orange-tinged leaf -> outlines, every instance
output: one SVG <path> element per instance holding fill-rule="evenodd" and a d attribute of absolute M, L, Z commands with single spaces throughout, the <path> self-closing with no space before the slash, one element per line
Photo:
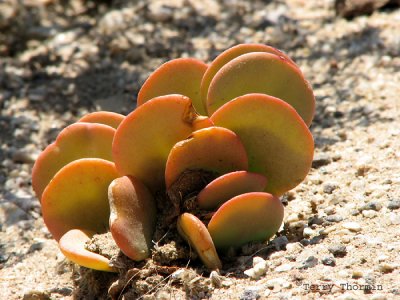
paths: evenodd
<path fill-rule="evenodd" d="M 178 219 L 177 225 L 178 231 L 182 237 L 188 241 L 191 246 L 195 249 L 198 254 L 200 258 L 207 267 L 212 270 L 217 269 L 221 269 L 222 265 L 217 253 L 212 239 L 205 225 L 195 216 L 189 213 L 183 213 Z"/>
<path fill-rule="evenodd" d="M 175 144 L 170 153 L 166 165 L 165 178 L 167 188 L 171 186 L 185 170 L 202 170 L 214 172 L 218 174 L 223 174 L 237 170 L 246 170 L 248 167 L 248 161 L 245 149 L 237 135 L 233 132 L 225 128 L 219 127 L 210 127 L 195 131 L 186 139 Z"/>
<path fill-rule="evenodd" d="M 110 183 L 119 176 L 113 163 L 102 159 L 90 158 L 84 158 L 72 162 L 63 167 L 53 178 L 42 194 L 42 210 L 44 221 L 50 232 L 57 241 L 68 231 L 72 229 L 76 229 L 89 230 L 98 233 L 104 233 L 108 228 L 108 224 L 110 212 L 107 191 Z"/>
<path fill-rule="evenodd" d="M 171 94 L 180 94 L 189 97 L 192 101 L 197 112 L 202 115 L 207 115 L 201 99 L 200 92 L 200 86 L 202 78 L 207 68 L 206 64 L 199 60 L 191 58 L 179 58 L 167 62 L 162 65 L 150 75 L 143 85 L 138 95 L 137 104 L 139 106 L 151 99 L 155 97 Z"/>
<path fill-rule="evenodd" d="M 39 156 L 34 165 L 32 172 L 32 186 L 38 198 L 40 199 L 45 188 L 56 173 L 65 165 L 75 160 L 82 158 L 100 158 L 112 161 L 112 143 L 115 131 L 112 127 L 101 124 L 81 123 L 75 123 L 63 129 L 58 136 L 55 142 L 47 147 Z"/>
<path fill-rule="evenodd" d="M 200 208 L 210 210 L 216 208 L 235 196 L 250 192 L 261 192 L 265 189 L 267 181 L 266 177 L 260 174 L 244 171 L 236 171 L 234 172 L 228 173 L 217 178 L 211 182 L 198 194 L 197 199 Z"/>
<path fill-rule="evenodd" d="M 240 44 L 226 50 L 216 57 L 212 63 L 208 67 L 202 79 L 201 86 L 201 95 L 204 106 L 206 106 L 207 95 L 210 84 L 213 78 L 220 69 L 226 64 L 230 61 L 239 56 L 247 53 L 256 52 L 262 52 L 271 53 L 279 56 L 285 59 L 289 62 L 296 66 L 294 62 L 283 52 L 273 47 L 267 45 L 261 44 Z"/>
<path fill-rule="evenodd" d="M 199 116 L 194 111 L 189 98 L 179 95 L 169 95 L 155 98 L 140 106 L 125 118 L 118 128 L 113 143 L 113 155 L 115 162 L 117 168 L 122 175 L 132 175 L 140 180 L 153 192 L 163 188 L 164 182 L 165 165 L 170 151 L 174 144 L 190 135 L 193 130 L 193 124 Z"/>
<path fill-rule="evenodd" d="M 125 116 L 114 112 L 104 111 L 97 111 L 99 112 L 95 112 L 87 114 L 81 118 L 78 122 L 98 123 L 102 124 L 107 125 L 114 128 L 115 129 L 117 129 L 120 123 L 121 123 Z"/>
<path fill-rule="evenodd" d="M 210 118 L 205 116 L 199 116 L 193 123 L 193 129 L 194 131 L 214 126 L 214 125 Z"/>
<path fill-rule="evenodd" d="M 91 231 L 87 230 L 71 229 L 62 236 L 59 241 L 59 246 L 61 251 L 68 259 L 81 266 L 101 271 L 116 272 L 109 264 L 110 263 L 109 259 L 99 254 L 90 251 L 85 248 L 85 245 L 95 233 Z"/>
<path fill-rule="evenodd" d="M 284 210 L 283 206 L 278 198 L 268 193 L 254 192 L 237 196 L 224 203 L 216 212 L 211 219 L 208 225 L 208 229 L 217 249 L 227 249 L 230 247 L 238 247 L 248 242 L 257 241 L 264 241 L 272 237 L 278 230 L 283 220 Z"/>
<path fill-rule="evenodd" d="M 109 186 L 110 218 L 110 230 L 116 243 L 124 254 L 133 260 L 138 261 L 145 259 L 150 255 L 151 242 L 155 227 L 156 221 L 156 208 L 154 199 L 147 187 L 137 179 L 133 177 L 124 176 L 116 179 Z"/>
<path fill-rule="evenodd" d="M 282 100 L 263 94 L 249 94 L 237 98 L 227 103 L 212 115 L 211 119 L 218 126 L 222 126 L 235 132 L 240 138 L 246 149 L 249 159 L 249 171 L 262 174 L 268 179 L 266 191 L 278 196 L 296 186 L 303 181 L 310 169 L 313 157 L 314 145 L 312 136 L 307 126 L 291 106 Z"/>
<path fill-rule="evenodd" d="M 216 111 L 220 106 L 235 98 L 250 93 L 261 93 L 270 95 L 279 98 L 293 106 L 308 126 L 310 125 L 314 114 L 315 104 L 315 99 L 311 87 L 299 69 L 291 63 L 277 55 L 269 53 L 257 52 L 252 52 L 240 56 L 230 61 L 221 68 L 213 78 L 210 84 L 207 97 L 207 110 L 210 115 Z"/>

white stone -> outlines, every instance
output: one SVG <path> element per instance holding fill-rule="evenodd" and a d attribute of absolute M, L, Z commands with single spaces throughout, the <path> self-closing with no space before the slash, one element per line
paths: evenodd
<path fill-rule="evenodd" d="M 253 268 L 251 268 L 244 271 L 245 276 L 246 275 L 253 279 L 257 279 L 257 277 L 255 273 Z"/>
<path fill-rule="evenodd" d="M 253 269 L 254 269 L 254 273 L 260 277 L 266 273 L 267 267 L 266 263 L 259 263 L 255 265 Z"/>
<path fill-rule="evenodd" d="M 377 216 L 377 212 L 373 210 L 364 210 L 363 212 L 362 210 L 362 215 L 367 218 L 373 218 Z"/>
<path fill-rule="evenodd" d="M 275 269 L 276 272 L 284 272 L 289 271 L 294 267 L 290 264 L 284 264 L 280 266 Z"/>
<path fill-rule="evenodd" d="M 262 257 L 256 256 L 253 258 L 253 267 L 258 264 L 261 263 L 266 263 L 266 262 Z"/>
<path fill-rule="evenodd" d="M 353 232 L 357 232 L 361 231 L 361 227 L 359 223 L 355 222 L 346 222 L 348 223 L 344 223 L 343 226 L 344 228 L 349 230 Z"/>
<path fill-rule="evenodd" d="M 315 234 L 314 230 L 310 229 L 312 228 L 306 227 L 305 227 L 303 231 L 303 234 L 305 237 L 309 237 Z"/>
<path fill-rule="evenodd" d="M 268 268 L 267 265 L 266 261 L 259 261 L 254 267 L 244 271 L 244 274 L 248 276 L 253 279 L 258 279 L 262 276 L 265 275 L 267 268 Z"/>
<path fill-rule="evenodd" d="M 286 245 L 286 249 L 288 253 L 295 253 L 300 252 L 303 248 L 303 247 L 300 243 L 296 242 L 297 243 L 290 243 Z"/>
<path fill-rule="evenodd" d="M 289 215 L 286 220 L 287 221 L 285 222 L 292 223 L 299 221 L 299 218 L 297 213 L 295 213 L 290 215 Z"/>

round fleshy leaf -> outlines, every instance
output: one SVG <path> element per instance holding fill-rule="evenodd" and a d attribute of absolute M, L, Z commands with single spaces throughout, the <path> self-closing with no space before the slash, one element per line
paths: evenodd
<path fill-rule="evenodd" d="M 114 128 L 115 129 L 117 129 L 120 123 L 121 123 L 125 116 L 117 113 L 105 111 L 97 111 L 99 112 L 95 112 L 87 114 L 81 118 L 78 122 L 97 123 L 107 125 Z"/>
<path fill-rule="evenodd" d="M 314 114 L 315 104 L 315 99 L 311 87 L 304 77 L 300 70 L 291 63 L 284 59 L 274 54 L 258 52 L 244 54 L 232 60 L 223 66 L 217 73 L 212 80 L 209 87 L 207 98 L 207 108 L 210 115 L 216 111 L 220 106 L 235 98 L 250 93 L 261 93 L 270 95 L 279 98 L 293 106 L 308 126 L 310 125 Z"/>
<path fill-rule="evenodd" d="M 211 127 L 214 126 L 214 125 L 210 118 L 205 116 L 199 116 L 193 123 L 193 131 L 199 130 L 205 128 Z"/>
<path fill-rule="evenodd" d="M 133 177 L 124 176 L 116 179 L 110 184 L 108 192 L 110 205 L 110 230 L 116 243 L 124 254 L 133 260 L 138 261 L 145 259 L 150 255 L 151 242 L 155 227 L 156 221 L 156 208 L 154 199 L 147 187 L 137 179 Z"/>
<path fill-rule="evenodd" d="M 51 144 L 40 154 L 33 167 L 32 174 L 32 186 L 38 198 L 40 199 L 45 188 L 56 173 L 65 165 L 75 160 L 82 158 L 100 158 L 112 161 L 112 143 L 115 132 L 114 128 L 102 124 L 80 123 L 76 123 L 67 127 L 60 132 L 55 142 Z"/>
<path fill-rule="evenodd" d="M 210 84 L 213 78 L 218 71 L 226 64 L 230 61 L 239 56 L 247 53 L 256 52 L 265 52 L 274 54 L 279 56 L 285 59 L 289 62 L 296 66 L 294 62 L 286 54 L 279 50 L 273 47 L 267 45 L 261 44 L 240 44 L 226 50 L 216 57 L 212 63 L 208 67 L 202 79 L 201 86 L 201 94 L 202 100 L 204 105 L 206 105 L 207 95 Z"/>
<path fill-rule="evenodd" d="M 73 229 L 68 231 L 60 238 L 59 242 L 59 246 L 62 253 L 70 260 L 79 265 L 96 270 L 102 271 L 113 272 L 117 272 L 108 264 L 110 263 L 109 259 L 99 254 L 90 251 L 85 248 L 86 243 L 90 241 L 91 237 L 96 233 L 86 230 Z"/>
<path fill-rule="evenodd" d="M 170 153 L 166 165 L 165 178 L 167 188 L 171 186 L 185 170 L 201 170 L 214 172 L 218 174 L 223 174 L 237 170 L 247 170 L 248 166 L 248 161 L 245 149 L 237 135 L 233 132 L 225 128 L 219 127 L 209 127 L 194 132 L 186 139 L 175 144 Z"/>
<path fill-rule="evenodd" d="M 92 158 L 84 158 L 72 162 L 63 167 L 53 178 L 44 191 L 42 198 L 42 211 L 44 220 L 50 232 L 57 241 L 68 231 L 72 229 L 90 230 L 99 233 L 107 231 L 110 212 L 107 191 L 110 183 L 119 176 L 113 163 L 105 160 Z"/>
<path fill-rule="evenodd" d="M 183 213 L 178 219 L 177 225 L 178 231 L 183 238 L 193 247 L 198 254 L 200 258 L 207 267 L 212 270 L 217 269 L 221 269 L 222 265 L 217 253 L 212 239 L 205 225 L 195 216 L 189 213 Z"/>
<path fill-rule="evenodd" d="M 193 130 L 193 125 L 199 117 L 192 107 L 190 99 L 184 96 L 178 95 L 169 95 L 155 98 L 140 106 L 125 118 L 118 128 L 113 143 L 113 156 L 117 168 L 122 175 L 131 175 L 139 179 L 153 192 L 163 188 L 164 182 L 165 165 L 170 151 L 174 144 L 190 135 Z"/>
<path fill-rule="evenodd" d="M 248 242 L 257 241 L 264 241 L 272 237 L 278 230 L 283 220 L 284 213 L 284 209 L 282 204 L 278 198 L 268 193 L 253 192 L 237 196 L 224 203 L 216 212 L 211 219 L 208 225 L 208 229 L 216 247 L 219 249 L 226 249 L 230 247 L 238 247 Z"/>
<path fill-rule="evenodd" d="M 260 174 L 244 171 L 237 171 L 235 172 L 228 173 L 217 178 L 211 182 L 198 194 L 197 199 L 200 208 L 210 210 L 216 208 L 230 199 L 238 195 L 251 192 L 263 192 L 267 183 L 266 177 Z"/>
<path fill-rule="evenodd" d="M 180 94 L 189 97 L 192 101 L 197 112 L 202 115 L 207 115 L 201 99 L 200 92 L 200 86 L 202 78 L 207 68 L 206 64 L 199 60 L 191 58 L 179 58 L 167 62 L 162 65 L 150 75 L 143 85 L 138 94 L 137 103 L 138 106 L 155 97 L 171 94 Z"/>
<path fill-rule="evenodd" d="M 218 126 L 222 126 L 235 132 L 240 138 L 246 149 L 249 159 L 249 171 L 262 174 L 268 179 L 266 191 L 278 196 L 301 183 L 308 173 L 313 159 L 314 144 L 312 136 L 308 128 L 300 117 L 290 105 L 279 99 L 263 94 L 250 94 L 237 98 L 221 107 L 210 119 Z"/>

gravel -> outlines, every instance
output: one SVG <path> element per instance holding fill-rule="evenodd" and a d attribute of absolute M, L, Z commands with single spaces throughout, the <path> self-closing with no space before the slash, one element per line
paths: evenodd
<path fill-rule="evenodd" d="M 399 209 L 400 207 L 400 200 L 390 200 L 387 206 L 389 208 L 387 209 L 394 210 Z"/>
<path fill-rule="evenodd" d="M 345 245 L 340 244 L 336 244 L 336 245 L 329 246 L 328 251 L 335 257 L 343 257 L 347 254 L 347 250 Z"/>
<path fill-rule="evenodd" d="M 336 265 L 336 262 L 334 258 L 329 256 L 327 257 L 323 257 L 321 260 L 321 261 L 323 265 L 332 266 L 332 267 Z"/>

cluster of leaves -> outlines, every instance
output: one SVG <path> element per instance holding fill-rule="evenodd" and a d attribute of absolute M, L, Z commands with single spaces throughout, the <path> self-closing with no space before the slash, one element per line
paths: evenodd
<path fill-rule="evenodd" d="M 110 231 L 117 245 L 126 256 L 136 261 L 145 260 L 150 254 L 153 236 L 158 216 L 166 217 L 177 226 L 178 231 L 191 245 L 208 268 L 217 269 L 222 267 L 218 254 L 232 247 L 237 247 L 252 241 L 265 241 L 276 233 L 283 221 L 283 207 L 278 197 L 302 182 L 310 169 L 314 147 L 313 138 L 308 128 L 313 118 L 315 102 L 312 89 L 295 63 L 286 55 L 273 47 L 257 44 L 242 44 L 226 50 L 209 65 L 195 59 L 183 58 L 172 60 L 159 67 L 146 81 L 138 94 L 137 108 L 127 116 L 109 112 L 94 112 L 62 130 L 56 140 L 43 151 L 34 165 L 32 177 L 33 188 L 41 202 L 44 221 L 66 257 L 83 266 L 104 271 L 113 271 L 108 259 L 85 248 L 85 244 L 94 234 Z M 166 213 L 161 212 L 163 205 L 156 205 L 155 194 L 164 194 L 165 209 L 173 207 Z M 186 203 L 188 194 L 194 203 Z"/>

